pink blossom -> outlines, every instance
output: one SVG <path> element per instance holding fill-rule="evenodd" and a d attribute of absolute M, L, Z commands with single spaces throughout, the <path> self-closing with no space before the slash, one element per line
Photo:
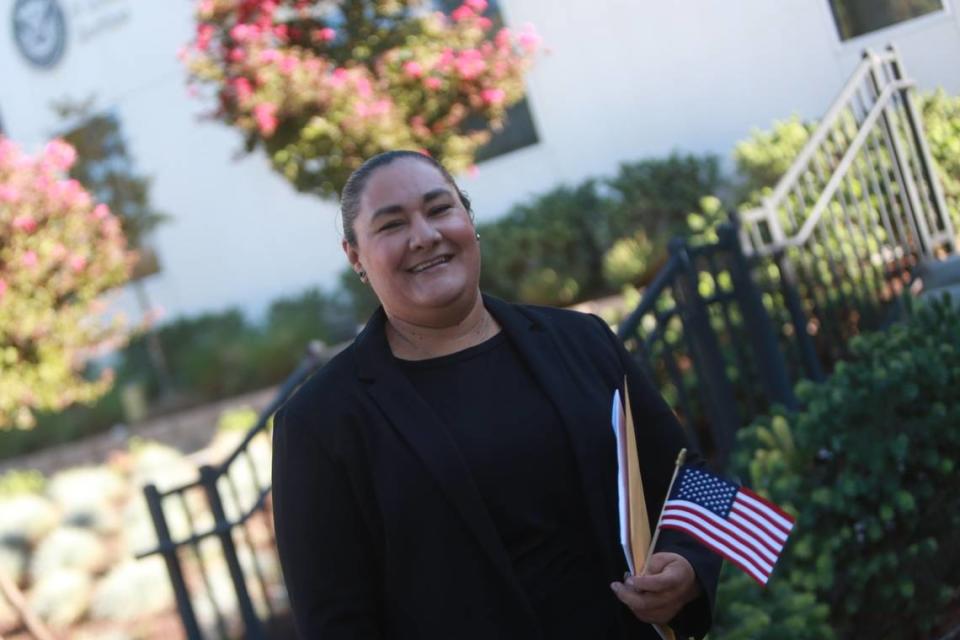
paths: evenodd
<path fill-rule="evenodd" d="M 119 235 L 121 231 L 121 225 L 119 219 L 113 216 L 103 221 L 101 228 L 103 234 L 107 237 L 114 237 Z"/>
<path fill-rule="evenodd" d="M 303 67 L 312 74 L 316 74 L 322 69 L 322 65 L 321 61 L 315 58 L 307 58 L 303 63 Z"/>
<path fill-rule="evenodd" d="M 475 49 L 466 49 L 460 53 L 454 64 L 459 74 L 465 79 L 472 79 L 478 76 L 485 70 L 487 65 L 479 51 Z"/>
<path fill-rule="evenodd" d="M 37 226 L 37 223 L 34 217 L 28 214 L 24 214 L 16 217 L 12 220 L 12 225 L 15 230 L 23 231 L 29 234 L 36 230 Z"/>
<path fill-rule="evenodd" d="M 198 7 L 198 12 L 202 14 L 208 14 L 212 12 L 214 7 L 214 3 L 213 0 L 200 0 Z"/>
<path fill-rule="evenodd" d="M 476 177 L 479 173 L 479 169 L 476 164 L 472 164 L 467 168 L 466 172 L 469 177 Z"/>
<path fill-rule="evenodd" d="M 488 105 L 499 105 L 504 102 L 506 95 L 505 90 L 498 88 L 488 88 L 481 91 L 481 97 Z"/>
<path fill-rule="evenodd" d="M 11 161 L 16 161 L 20 155 L 19 149 L 16 144 L 9 140 L 0 136 L 0 163 Z"/>
<path fill-rule="evenodd" d="M 311 38 L 316 42 L 330 42 L 336 38 L 336 31 L 328 26 L 321 29 L 315 30 L 311 33 Z"/>
<path fill-rule="evenodd" d="M 61 199 L 66 206 L 76 206 L 82 208 L 90 207 L 91 198 L 88 192 L 86 192 L 80 183 L 74 179 L 70 179 L 57 183 L 55 190 L 51 190 Z"/>
<path fill-rule="evenodd" d="M 0 300 L 3 297 L 8 289 L 8 286 L 6 282 L 3 278 L 0 278 Z"/>
<path fill-rule="evenodd" d="M 278 24 L 273 27 L 273 32 L 279 39 L 283 40 L 287 40 L 289 36 L 289 27 L 285 24 Z"/>
<path fill-rule="evenodd" d="M 276 62 L 281 59 L 282 55 L 278 50 L 274 49 L 267 49 L 260 52 L 259 57 L 260 62 L 263 63 L 268 64 Z"/>
<path fill-rule="evenodd" d="M 287 55 L 281 58 L 279 62 L 279 68 L 281 73 L 288 76 L 292 74 L 296 69 L 299 63 L 298 59 L 294 56 Z"/>
<path fill-rule="evenodd" d="M 487 0 L 464 0 L 464 5 L 469 7 L 479 14 L 484 12 L 487 8 L 488 4 Z"/>
<path fill-rule="evenodd" d="M 436 67 L 440 70 L 445 70 L 451 66 L 456 58 L 456 56 L 451 48 L 447 47 L 442 52 L 436 63 Z"/>
<path fill-rule="evenodd" d="M 244 23 L 238 23 L 231 28 L 229 33 L 232 39 L 240 43 L 241 43 L 253 38 L 259 30 L 256 26 Z"/>
<path fill-rule="evenodd" d="M 58 242 L 53 247 L 51 250 L 51 255 L 55 260 L 59 260 L 65 257 L 68 253 L 67 249 L 63 244 Z"/>
<path fill-rule="evenodd" d="M 410 119 L 410 127 L 416 135 L 422 136 L 426 136 L 431 133 L 426 125 L 425 120 L 422 115 L 416 115 Z"/>
<path fill-rule="evenodd" d="M 503 49 L 509 48 L 511 45 L 511 34 L 508 28 L 501 28 L 497 33 L 494 39 L 494 42 L 498 48 Z"/>
<path fill-rule="evenodd" d="M 403 66 L 403 71 L 410 77 L 415 78 L 420 78 L 423 74 L 423 67 L 419 62 L 410 60 L 404 63 Z"/>
<path fill-rule="evenodd" d="M 465 4 L 459 7 L 452 12 L 451 16 L 454 20 L 458 22 L 468 20 L 476 15 L 474 11 L 468 6 Z"/>
<path fill-rule="evenodd" d="M 78 254 L 74 254 L 69 260 L 69 266 L 74 273 L 79 273 L 85 268 L 87 264 L 87 259 L 83 256 Z"/>
<path fill-rule="evenodd" d="M 423 82 L 425 87 L 431 90 L 438 90 L 442 85 L 441 79 L 433 76 L 431 76 L 424 79 Z"/>
<path fill-rule="evenodd" d="M 372 94 L 372 86 L 368 78 L 361 75 L 357 75 L 352 79 L 358 95 L 363 98 L 369 98 Z"/>
<path fill-rule="evenodd" d="M 535 28 L 530 24 L 525 24 L 518 37 L 518 42 L 526 51 L 531 52 L 535 51 L 541 43 L 541 38 L 536 32 Z"/>
<path fill-rule="evenodd" d="M 277 109 L 277 105 L 270 103 L 262 103 L 255 106 L 253 110 L 254 116 L 261 134 L 267 137 L 271 136 L 274 132 L 278 123 L 276 115 Z"/>
<path fill-rule="evenodd" d="M 74 163 L 76 159 L 76 152 L 72 146 L 60 139 L 54 139 L 47 143 L 44 152 L 45 161 L 56 170 L 65 171 L 69 169 Z"/>
<path fill-rule="evenodd" d="M 239 47 L 231 48 L 228 54 L 228 59 L 232 62 L 242 62 L 246 57 L 246 51 Z"/>
<path fill-rule="evenodd" d="M 38 262 L 38 258 L 36 252 L 32 250 L 27 250 L 21 258 L 21 265 L 27 268 L 32 268 L 36 266 Z"/>
<path fill-rule="evenodd" d="M 358 101 L 354 106 L 355 113 L 360 117 L 374 117 L 383 115 L 389 112 L 394 105 L 389 99 L 381 99 L 371 102 L 366 102 Z"/>
<path fill-rule="evenodd" d="M 21 192 L 15 187 L 11 185 L 6 185 L 0 184 L 0 202 L 15 202 L 20 199 Z"/>
<path fill-rule="evenodd" d="M 373 102 L 371 106 L 371 115 L 383 115 L 389 113 L 393 106 L 391 99 L 384 98 Z"/>
<path fill-rule="evenodd" d="M 253 90 L 249 79 L 245 77 L 238 77 L 233 79 L 230 83 L 236 95 L 238 101 L 242 103 L 250 99 L 253 93 Z"/>
<path fill-rule="evenodd" d="M 484 31 L 489 30 L 492 26 L 492 21 L 488 18 L 483 16 L 479 16 L 475 22 L 478 27 Z"/>
<path fill-rule="evenodd" d="M 99 202 L 94 208 L 91 215 L 94 219 L 98 221 L 103 220 L 110 216 L 110 211 L 109 207 L 105 204 Z"/>
<path fill-rule="evenodd" d="M 204 52 L 208 51 L 212 39 L 215 31 L 213 25 L 205 23 L 198 25 L 196 32 L 196 46 L 197 50 Z"/>
<path fill-rule="evenodd" d="M 341 67 L 336 67 L 331 75 L 329 79 L 329 84 L 335 88 L 342 86 L 346 81 L 348 77 L 348 73 L 347 70 Z"/>

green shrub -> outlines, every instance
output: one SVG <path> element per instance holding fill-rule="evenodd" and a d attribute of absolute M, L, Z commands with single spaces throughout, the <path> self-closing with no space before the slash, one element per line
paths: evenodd
<path fill-rule="evenodd" d="M 0 476 L 0 499 L 12 497 L 25 494 L 39 494 L 43 492 L 46 482 L 42 474 L 38 471 L 30 469 L 31 470 L 12 470 Z"/>
<path fill-rule="evenodd" d="M 736 568 L 728 564 L 724 566 L 717 598 L 717 614 L 708 640 L 831 640 L 836 637 L 829 622 L 829 609 L 826 604 L 818 601 L 815 593 L 796 587 L 775 573 L 766 589 L 760 588 L 753 580 Z"/>
<path fill-rule="evenodd" d="M 217 432 L 236 432 L 245 433 L 255 425 L 259 414 L 251 406 L 244 406 L 222 412 L 218 418 L 217 423 Z"/>
<path fill-rule="evenodd" d="M 934 161 L 938 167 L 948 206 L 951 212 L 955 231 L 960 232 L 960 97 L 947 95 L 942 89 L 932 93 L 921 96 L 917 104 L 921 112 L 926 135 Z"/>
<path fill-rule="evenodd" d="M 618 292 L 622 285 L 646 281 L 666 256 L 667 241 L 674 235 L 689 235 L 688 215 L 702 212 L 702 198 L 725 188 L 716 157 L 675 154 L 663 159 L 652 159 L 622 164 L 616 175 L 608 179 L 591 178 L 572 186 L 563 185 L 515 206 L 500 220 L 480 225 L 481 243 L 485 262 L 481 275 L 481 286 L 485 291 L 510 299 L 543 304 L 566 305 Z"/>
<path fill-rule="evenodd" d="M 960 441 L 960 314 L 948 302 L 935 302 L 918 309 L 907 323 L 893 325 L 887 331 L 858 337 L 851 343 L 852 361 L 839 364 L 827 384 L 800 384 L 797 391 L 806 409 L 791 416 L 780 412 L 741 431 L 737 467 L 751 480 L 754 487 L 798 515 L 798 525 L 774 579 L 787 582 L 800 593 L 812 592 L 831 609 L 831 621 L 841 637 L 926 638 L 960 583 L 960 549 L 953 541 L 960 524 L 960 489 L 956 483 Z"/>
<path fill-rule="evenodd" d="M 745 203 L 743 208 L 759 205 L 762 197 L 777 183 L 794 161 L 816 127 L 816 122 L 804 122 L 797 115 L 776 123 L 768 130 L 755 129 L 747 139 L 737 144 L 734 151 L 734 159 L 741 182 L 738 189 L 739 201 Z M 947 95 L 942 89 L 932 93 L 920 95 L 915 102 L 921 115 L 925 134 L 941 181 L 956 230 L 960 229 L 960 97 Z"/>

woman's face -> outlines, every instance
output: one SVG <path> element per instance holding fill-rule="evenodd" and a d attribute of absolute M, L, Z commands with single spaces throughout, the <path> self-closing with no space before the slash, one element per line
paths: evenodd
<path fill-rule="evenodd" d="M 453 187 L 434 166 L 415 158 L 401 158 L 375 170 L 367 179 L 354 225 L 356 247 L 344 241 L 343 247 L 354 269 L 364 272 L 385 310 L 390 316 L 425 326 L 444 326 L 450 319 L 468 311 L 475 302 L 479 291 L 480 252 L 473 223 Z"/>

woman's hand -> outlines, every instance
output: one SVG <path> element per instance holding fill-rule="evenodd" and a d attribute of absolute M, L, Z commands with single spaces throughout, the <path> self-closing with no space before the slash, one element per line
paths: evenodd
<path fill-rule="evenodd" d="M 630 576 L 623 582 L 613 582 L 611 587 L 619 599 L 630 608 L 634 615 L 643 622 L 665 624 L 675 617 L 683 606 L 698 597 L 700 590 L 692 567 L 686 559 L 676 553 L 660 552 L 652 555 L 642 576 Z"/>

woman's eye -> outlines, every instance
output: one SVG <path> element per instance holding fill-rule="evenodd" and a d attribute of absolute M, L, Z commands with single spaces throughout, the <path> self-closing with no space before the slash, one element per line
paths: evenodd
<path fill-rule="evenodd" d="M 447 204 L 445 205 L 441 205 L 430 210 L 430 215 L 436 215 L 444 212 L 450 209 L 452 205 Z"/>
<path fill-rule="evenodd" d="M 392 229 L 397 228 L 401 226 L 402 222 L 398 220 L 394 220 L 386 223 L 379 228 L 379 231 L 386 231 Z"/>

